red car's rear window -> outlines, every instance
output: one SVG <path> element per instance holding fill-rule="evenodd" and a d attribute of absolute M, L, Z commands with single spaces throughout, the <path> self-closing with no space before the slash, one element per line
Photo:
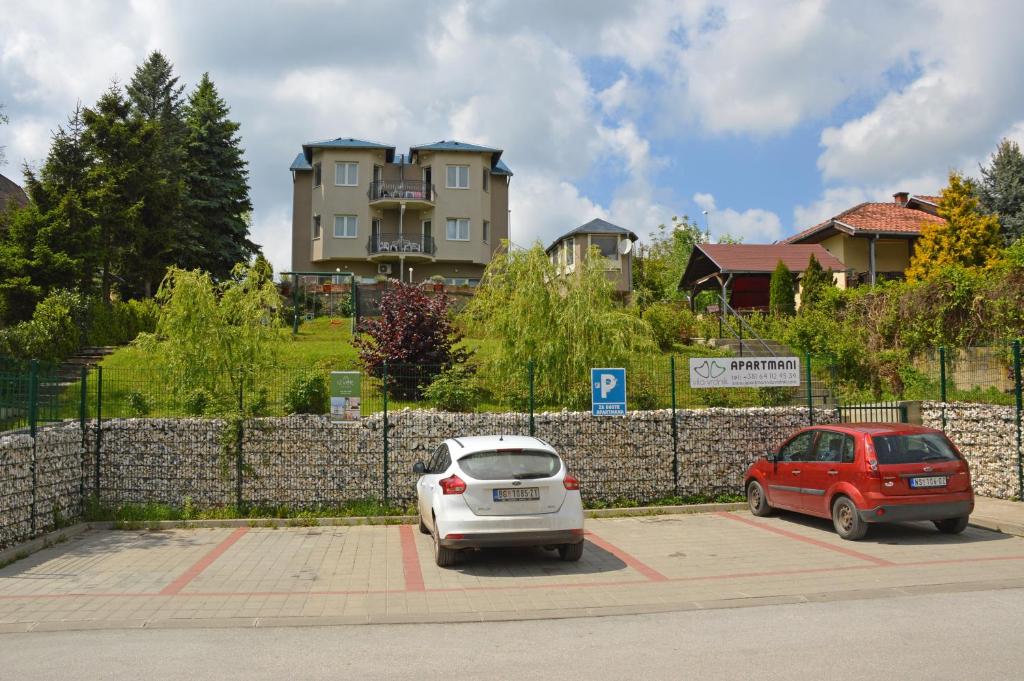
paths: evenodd
<path fill-rule="evenodd" d="M 873 436 L 872 439 L 877 458 L 879 464 L 908 464 L 930 462 L 953 461 L 959 458 L 949 441 L 942 435 L 937 433 L 919 433 L 911 434 L 880 436 Z"/>

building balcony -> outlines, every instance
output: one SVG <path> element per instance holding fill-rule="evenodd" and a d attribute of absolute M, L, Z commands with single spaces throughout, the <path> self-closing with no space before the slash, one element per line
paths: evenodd
<path fill-rule="evenodd" d="M 433 261 L 436 255 L 436 244 L 432 236 L 390 234 L 382 233 L 375 235 L 371 235 L 366 249 L 371 260 L 386 261 L 401 258 L 416 261 Z"/>
<path fill-rule="evenodd" d="M 411 208 L 425 208 L 433 206 L 436 196 L 436 190 L 434 185 L 416 180 L 378 180 L 370 183 L 368 194 L 370 204 L 378 206 L 396 206 L 403 204 Z"/>

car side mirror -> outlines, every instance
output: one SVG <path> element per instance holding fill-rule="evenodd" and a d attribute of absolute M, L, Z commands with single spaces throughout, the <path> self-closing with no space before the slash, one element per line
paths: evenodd
<path fill-rule="evenodd" d="M 769 452 L 765 454 L 765 459 L 769 462 L 773 463 L 777 461 L 778 457 L 777 452 Z"/>
<path fill-rule="evenodd" d="M 414 465 L 412 469 L 414 473 L 421 475 L 428 473 L 425 464 L 421 461 L 417 461 Z"/>

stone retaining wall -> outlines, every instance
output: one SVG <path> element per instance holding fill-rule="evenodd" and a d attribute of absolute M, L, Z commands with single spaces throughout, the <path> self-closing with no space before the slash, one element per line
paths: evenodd
<path fill-rule="evenodd" d="M 963 454 L 970 465 L 975 494 L 1003 499 L 1018 499 L 1016 424 L 1016 409 L 1012 407 L 966 403 L 923 402 L 922 407 L 922 425 L 943 429 L 943 411 L 945 411 L 945 432 Z"/>

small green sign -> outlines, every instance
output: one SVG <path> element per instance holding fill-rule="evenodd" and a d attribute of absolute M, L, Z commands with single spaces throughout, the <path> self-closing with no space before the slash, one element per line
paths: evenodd
<path fill-rule="evenodd" d="M 339 371 L 330 373 L 330 387 L 331 417 L 334 422 L 359 420 L 361 416 L 360 383 L 361 375 L 358 371 Z"/>

